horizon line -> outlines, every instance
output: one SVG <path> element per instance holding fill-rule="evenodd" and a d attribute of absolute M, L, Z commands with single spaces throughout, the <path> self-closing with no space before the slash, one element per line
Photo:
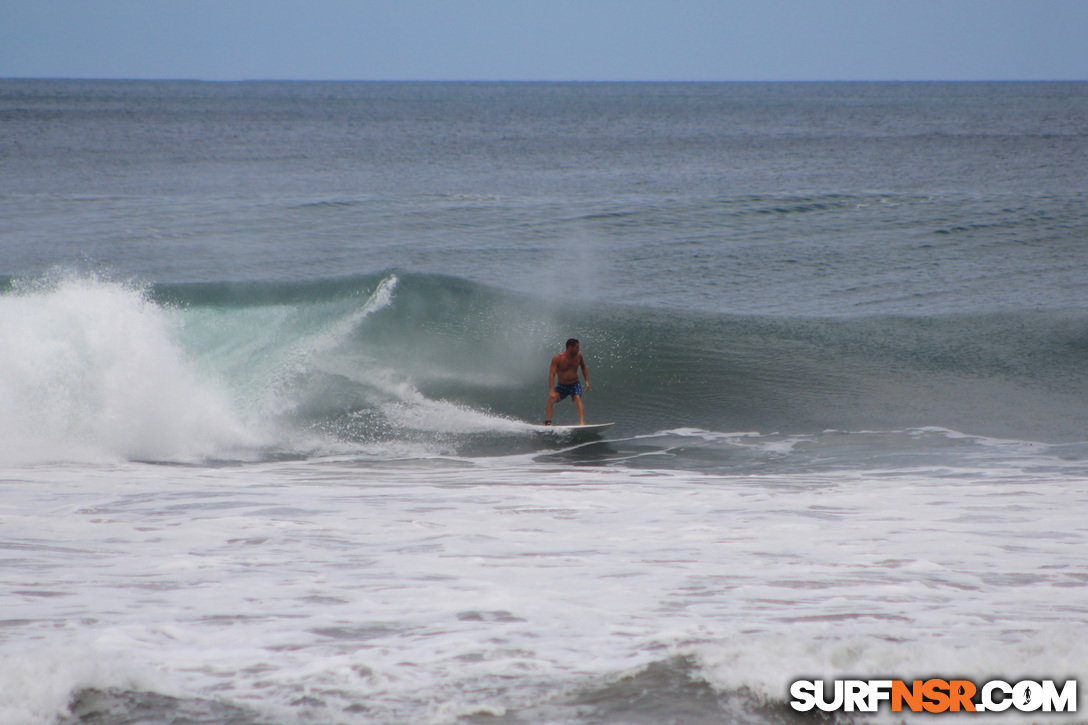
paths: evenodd
<path fill-rule="evenodd" d="M 1088 82 L 1088 78 L 1043 78 L 1021 79 L 994 78 L 984 79 L 953 79 L 919 78 L 884 79 L 847 78 L 837 79 L 762 79 L 758 80 L 720 79 L 685 79 L 681 80 L 645 79 L 477 79 L 377 78 L 373 79 L 323 78 L 256 78 L 220 79 L 172 77 L 58 76 L 0 76 L 0 81 L 129 82 L 173 82 L 196 83 L 359 83 L 448 83 L 563 84 L 707 84 L 804 83 L 808 84 L 827 83 L 1081 83 Z"/>

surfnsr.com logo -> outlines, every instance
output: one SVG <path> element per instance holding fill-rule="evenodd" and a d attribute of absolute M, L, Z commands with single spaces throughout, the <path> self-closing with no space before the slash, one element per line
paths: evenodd
<path fill-rule="evenodd" d="M 829 689 L 822 680 L 798 680 L 790 686 L 791 706 L 798 711 L 806 712 L 816 708 L 826 712 L 841 710 L 848 712 L 876 712 L 883 702 L 888 702 L 892 712 L 910 711 L 935 713 L 954 712 L 1000 712 L 1013 708 L 1022 712 L 1077 712 L 1077 680 L 1066 681 L 1059 687 L 1054 680 L 1033 681 L 1027 680 L 1013 684 L 1000 680 L 989 681 L 980 687 L 968 680 L 927 679 L 908 682 L 901 680 L 835 680 Z"/>

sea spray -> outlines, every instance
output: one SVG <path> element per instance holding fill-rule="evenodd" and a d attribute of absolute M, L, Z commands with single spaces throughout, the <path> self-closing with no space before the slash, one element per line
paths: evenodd
<path fill-rule="evenodd" d="M 65 277 L 22 287 L 0 299 L 0 460 L 10 463 L 59 460 L 108 459 L 190 460 L 222 455 L 239 446 L 253 446 L 258 439 L 241 426 L 214 383 L 199 378 L 174 339 L 172 326 L 163 309 L 149 300 L 145 292 L 135 286 L 89 277 Z"/>

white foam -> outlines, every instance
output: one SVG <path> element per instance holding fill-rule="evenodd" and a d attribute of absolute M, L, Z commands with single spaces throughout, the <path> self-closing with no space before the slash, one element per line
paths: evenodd
<path fill-rule="evenodd" d="M 219 453 L 240 445 L 254 445 L 254 438 L 240 425 L 212 383 L 198 379 L 175 341 L 165 312 L 132 286 L 90 278 L 67 278 L 32 289 L 0 297 L 0 462 L 23 463 L 62 460 L 106 460 L 113 459 L 192 460 Z"/>
<path fill-rule="evenodd" d="M 1088 671 L 1081 623 L 1088 537 L 1082 524 L 1086 495 L 1083 479 L 1044 473 L 1005 478 L 865 475 L 857 471 L 769 476 L 729 476 L 549 464 L 513 457 L 370 467 L 351 460 L 263 464 L 221 469 L 126 464 L 104 469 L 59 466 L 5 472 L 5 540 L 13 549 L 0 602 L 15 620 L 0 648 L 0 662 L 46 634 L 57 651 L 91 647 L 90 657 L 125 664 L 87 678 L 59 674 L 34 706 L 40 713 L 88 682 L 146 670 L 185 694 L 289 713 L 279 721 L 303 721 L 310 701 L 316 720 L 450 722 L 461 712 L 509 711 L 678 654 L 695 657 L 705 678 L 720 690 L 748 689 L 782 701 L 790 678 L 849 676 L 1059 677 Z"/>
<path fill-rule="evenodd" d="M 84 644 L 57 639 L 52 644 L 38 643 L 21 647 L 19 651 L 6 650 L 0 661 L 0 721 L 8 725 L 38 725 L 55 721 L 70 714 L 69 708 L 72 694 L 84 689 L 131 688 L 154 689 L 165 694 L 170 690 L 169 685 L 152 677 L 146 672 L 140 673 L 131 669 L 125 658 L 106 654 L 101 649 Z"/>
<path fill-rule="evenodd" d="M 399 399 L 381 406 L 382 412 L 393 425 L 419 431 L 448 434 L 500 433 L 523 434 L 535 430 L 531 424 L 478 410 L 452 402 L 427 398 L 409 384 L 389 385 L 389 390 L 396 390 Z"/>

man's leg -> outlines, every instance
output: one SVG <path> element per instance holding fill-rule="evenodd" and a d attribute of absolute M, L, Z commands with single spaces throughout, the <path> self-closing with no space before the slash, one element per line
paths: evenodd
<path fill-rule="evenodd" d="M 553 416 L 553 409 L 554 403 L 559 397 L 558 393 L 553 391 L 549 396 L 546 403 L 545 416 L 545 425 L 550 424 Z"/>
<path fill-rule="evenodd" d="M 582 396 L 576 394 L 573 398 L 576 404 L 579 417 L 580 425 L 585 425 L 584 414 L 584 408 L 582 400 Z"/>

